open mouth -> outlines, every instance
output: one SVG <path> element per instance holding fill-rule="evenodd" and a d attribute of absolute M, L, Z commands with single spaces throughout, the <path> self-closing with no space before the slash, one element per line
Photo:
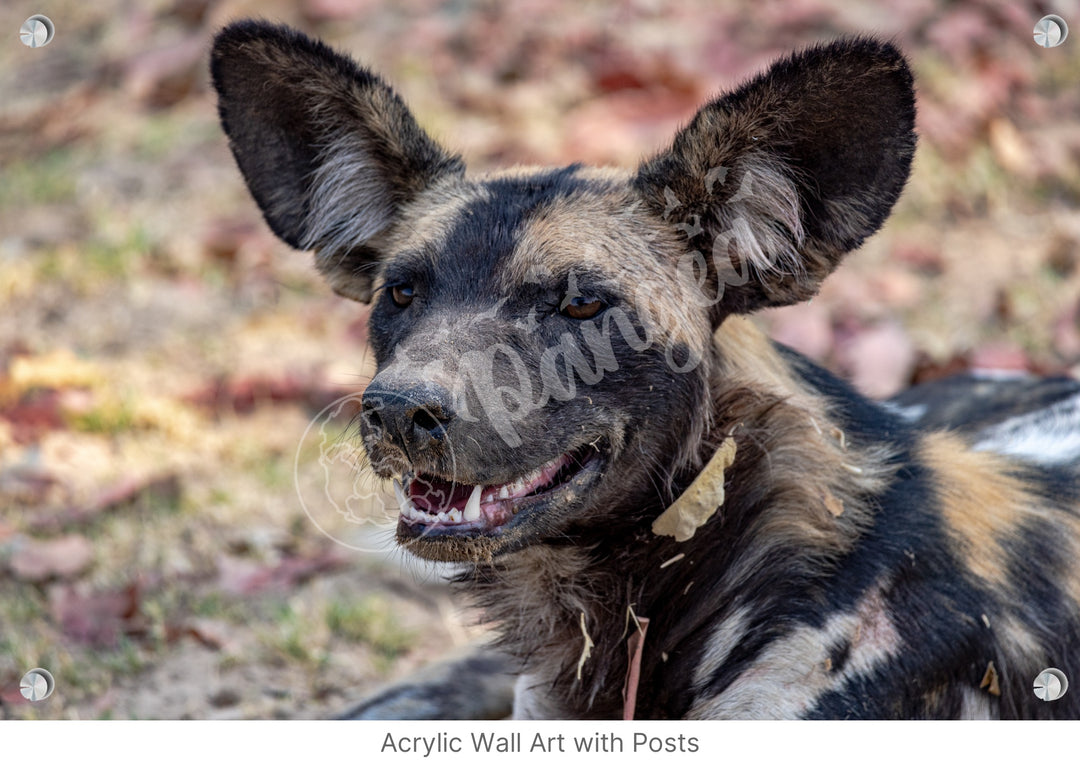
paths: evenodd
<path fill-rule="evenodd" d="M 511 521 L 522 510 L 551 502 L 565 491 L 583 484 L 599 471 L 601 460 L 599 452 L 591 446 L 580 451 L 565 453 L 524 474 L 509 482 L 488 484 L 466 484 L 447 480 L 419 471 L 405 477 L 405 481 L 393 481 L 399 507 L 402 526 L 410 528 L 409 532 L 421 535 L 456 533 L 478 534 L 494 532 Z"/>

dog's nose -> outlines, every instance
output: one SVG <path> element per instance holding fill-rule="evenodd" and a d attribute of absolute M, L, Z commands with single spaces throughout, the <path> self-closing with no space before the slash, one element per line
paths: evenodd
<path fill-rule="evenodd" d="M 402 446 L 410 453 L 427 449 L 433 442 L 440 442 L 445 438 L 447 426 L 453 417 L 452 401 L 448 391 L 438 386 L 426 384 L 399 390 L 388 389 L 373 383 L 364 393 L 362 404 L 363 417 L 372 432 L 381 432 L 387 436 L 385 440 Z"/>

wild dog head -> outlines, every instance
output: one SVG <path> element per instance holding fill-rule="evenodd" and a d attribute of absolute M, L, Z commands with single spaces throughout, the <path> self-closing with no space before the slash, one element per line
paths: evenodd
<path fill-rule="evenodd" d="M 713 332 L 728 315 L 809 299 L 841 258 L 881 226 L 907 179 L 915 142 L 912 80 L 902 56 L 889 44 L 859 38 L 813 48 L 779 62 L 761 76 L 705 105 L 667 148 L 630 173 L 585 168 L 519 169 L 476 177 L 467 175 L 462 160 L 431 140 L 388 84 L 350 59 L 288 28 L 242 21 L 218 34 L 211 64 L 222 122 L 241 170 L 272 231 L 294 248 L 314 251 L 317 266 L 337 293 L 373 305 L 369 332 L 378 370 L 365 392 L 361 434 L 375 472 L 394 479 L 402 506 L 397 538 L 418 555 L 438 560 L 482 560 L 566 535 L 609 515 L 642 513 L 664 484 L 701 465 L 701 443 L 712 413 Z"/>

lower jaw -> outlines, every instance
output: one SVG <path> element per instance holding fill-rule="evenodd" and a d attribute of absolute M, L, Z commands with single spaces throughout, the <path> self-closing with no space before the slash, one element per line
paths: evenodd
<path fill-rule="evenodd" d="M 550 490 L 535 495 L 522 497 L 515 503 L 505 503 L 507 512 L 498 519 L 454 524 L 418 522 L 403 516 L 399 518 L 396 535 L 397 542 L 417 556 L 435 561 L 487 562 L 497 555 L 543 539 L 554 523 L 571 508 L 580 507 L 589 491 L 600 478 L 605 462 L 599 457 L 591 457 L 569 480 Z"/>

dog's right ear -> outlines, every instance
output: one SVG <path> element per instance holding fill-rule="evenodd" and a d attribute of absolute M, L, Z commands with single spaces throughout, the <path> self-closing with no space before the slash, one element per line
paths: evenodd
<path fill-rule="evenodd" d="M 371 299 L 373 278 L 378 261 L 377 239 L 395 222 L 401 206 L 444 175 L 462 176 L 465 168 L 460 158 L 444 151 L 421 129 L 399 96 L 377 76 L 321 43 L 287 27 L 251 20 L 230 24 L 216 36 L 211 57 L 212 80 L 219 96 L 219 116 L 240 169 L 270 228 L 291 247 L 316 250 L 316 265 L 339 294 L 365 302 Z"/>

